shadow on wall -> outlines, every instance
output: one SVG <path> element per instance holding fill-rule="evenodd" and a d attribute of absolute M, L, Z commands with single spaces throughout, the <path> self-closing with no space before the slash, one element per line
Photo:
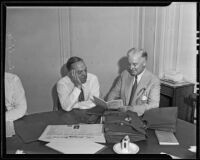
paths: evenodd
<path fill-rule="evenodd" d="M 57 83 L 56 81 L 52 88 L 52 92 L 53 106 L 53 111 L 54 111 L 62 109 L 60 105 L 60 104 L 57 91 Z M 66 76 L 68 72 L 66 67 L 66 63 L 65 65 L 64 63 L 60 70 L 61 77 L 62 77 Z"/>
<path fill-rule="evenodd" d="M 127 56 L 124 56 L 121 58 L 120 59 L 118 62 L 118 76 L 115 78 L 109 91 L 106 95 L 104 99 L 107 101 L 108 95 L 108 94 L 113 88 L 117 82 L 120 77 L 120 75 L 123 71 L 127 69 L 128 65 L 128 60 Z"/>

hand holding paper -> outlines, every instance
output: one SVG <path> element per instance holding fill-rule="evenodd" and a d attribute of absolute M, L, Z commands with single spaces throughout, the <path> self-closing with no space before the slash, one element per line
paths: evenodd
<path fill-rule="evenodd" d="M 104 109 L 116 110 L 123 106 L 123 100 L 121 99 L 116 100 L 112 100 L 107 102 L 100 98 L 94 96 L 94 103 L 99 106 L 106 108 Z"/>

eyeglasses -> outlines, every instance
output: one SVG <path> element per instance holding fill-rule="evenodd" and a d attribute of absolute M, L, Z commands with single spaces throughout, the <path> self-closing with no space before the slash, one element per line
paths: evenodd
<path fill-rule="evenodd" d="M 140 64 L 129 64 L 128 66 L 130 69 L 137 68 L 138 68 Z"/>

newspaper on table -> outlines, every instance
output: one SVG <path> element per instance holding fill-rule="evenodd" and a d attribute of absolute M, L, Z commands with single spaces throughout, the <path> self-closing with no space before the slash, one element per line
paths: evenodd
<path fill-rule="evenodd" d="M 51 141 L 62 141 L 62 139 L 68 139 L 66 138 L 75 139 L 88 139 L 95 142 L 100 142 L 105 143 L 105 139 L 103 131 L 103 124 L 75 124 L 73 125 L 48 125 L 45 129 L 42 134 L 39 138 L 39 140 L 44 141 L 50 142 Z"/>

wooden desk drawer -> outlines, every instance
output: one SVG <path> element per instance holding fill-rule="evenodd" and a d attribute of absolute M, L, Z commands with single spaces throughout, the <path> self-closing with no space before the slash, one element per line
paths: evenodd
<path fill-rule="evenodd" d="M 173 97 L 173 95 L 174 89 L 166 86 L 165 85 L 161 85 L 161 94 L 171 97 Z"/>

